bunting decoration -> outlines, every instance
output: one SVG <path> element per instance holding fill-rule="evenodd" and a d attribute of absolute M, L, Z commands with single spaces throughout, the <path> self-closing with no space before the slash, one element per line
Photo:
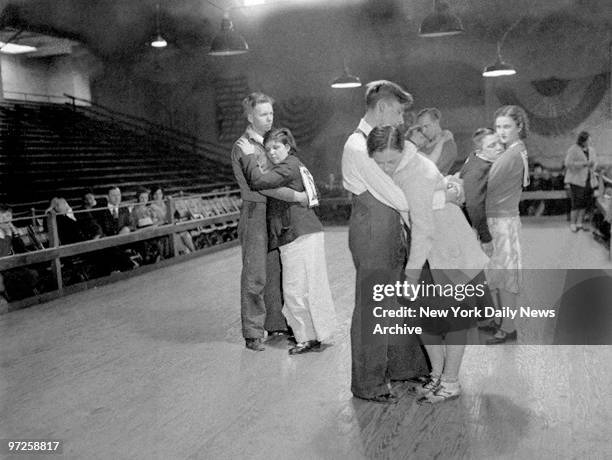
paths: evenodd
<path fill-rule="evenodd" d="M 247 76 L 239 76 L 230 78 L 218 78 L 215 82 L 216 116 L 216 121 L 218 141 L 222 143 L 229 143 L 233 142 L 242 135 L 247 123 L 243 113 L 242 100 L 250 93 Z"/>
<path fill-rule="evenodd" d="M 570 132 L 587 119 L 600 103 L 609 88 L 610 78 L 610 72 L 598 74 L 590 77 L 569 80 L 554 77 L 525 83 L 518 82 L 511 85 L 500 86 L 495 89 L 496 96 L 503 105 L 517 105 L 523 107 L 528 114 L 531 128 L 536 133 L 547 136 L 561 135 Z"/>
<path fill-rule="evenodd" d="M 321 98 L 307 97 L 302 97 L 296 96 L 284 101 L 278 102 L 275 107 L 275 126 L 289 128 L 294 136 L 298 147 L 310 144 L 314 139 L 323 126 L 327 123 L 333 112 L 333 107 L 325 100 Z"/>

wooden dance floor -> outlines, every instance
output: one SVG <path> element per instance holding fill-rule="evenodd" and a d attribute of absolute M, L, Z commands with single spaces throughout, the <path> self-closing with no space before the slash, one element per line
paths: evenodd
<path fill-rule="evenodd" d="M 467 349 L 461 373 L 463 397 L 432 407 L 418 406 L 405 383 L 395 388 L 402 396 L 398 406 L 384 406 L 353 399 L 350 392 L 350 347 L 348 334 L 354 295 L 354 271 L 347 245 L 347 228 L 327 228 L 326 233 L 328 270 L 340 323 L 334 345 L 322 352 L 289 357 L 285 338 L 267 343 L 267 350 L 259 354 L 245 349 L 240 332 L 239 293 L 240 251 L 238 247 L 44 304 L 0 316 L 0 438 L 63 439 L 65 453 L 47 458 L 96 459 L 453 459 L 537 459 L 609 458 L 612 447 L 612 346 L 472 346 Z M 612 268 L 604 248 L 585 232 L 571 234 L 564 220 L 524 220 L 522 236 L 524 265 L 536 268 Z M 31 458 L 23 455 L 5 458 Z"/>

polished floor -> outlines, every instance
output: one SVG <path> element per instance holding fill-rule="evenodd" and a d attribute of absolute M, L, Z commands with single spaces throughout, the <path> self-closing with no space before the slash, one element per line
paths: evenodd
<path fill-rule="evenodd" d="M 353 300 L 354 275 L 344 227 L 326 230 L 328 269 L 340 323 L 334 345 L 319 353 L 290 357 L 283 338 L 268 343 L 266 352 L 256 353 L 245 349 L 240 335 L 239 298 L 240 251 L 235 248 L 44 304 L 0 316 L 0 438 L 48 438 L 64 440 L 64 453 L 47 458 L 100 459 L 519 459 L 607 459 L 612 449 L 612 346 L 545 346 L 541 345 L 473 346 L 467 349 L 461 375 L 463 397 L 434 407 L 419 406 L 403 383 L 395 388 L 403 396 L 397 406 L 384 406 L 353 399 L 349 390 L 350 367 L 349 324 Z M 563 220 L 524 221 L 522 235 L 524 262 L 527 268 L 612 268 L 605 249 L 584 232 L 572 235 Z"/>

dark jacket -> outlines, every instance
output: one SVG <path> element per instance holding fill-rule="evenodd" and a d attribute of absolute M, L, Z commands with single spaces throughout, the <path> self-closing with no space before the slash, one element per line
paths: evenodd
<path fill-rule="evenodd" d="M 61 245 L 71 244 L 83 241 L 87 239 L 81 229 L 79 222 L 72 219 L 65 215 L 59 214 L 61 215 L 56 215 L 57 228 L 59 240 Z"/>
<path fill-rule="evenodd" d="M 96 217 L 97 213 L 101 213 L 101 211 L 96 211 L 88 210 L 90 211 L 77 212 L 75 215 L 85 239 L 93 239 L 97 236 L 104 236 L 103 231 Z"/>
<path fill-rule="evenodd" d="M 477 231 L 479 239 L 482 243 L 487 243 L 493 240 L 488 227 L 485 206 L 485 202 L 487 193 L 488 177 L 492 163 L 481 158 L 472 153 L 460 171 L 460 177 L 464 180 L 465 205 L 469 220 L 473 228 Z"/>
<path fill-rule="evenodd" d="M 267 214 L 269 245 L 269 249 L 273 249 L 291 242 L 303 235 L 323 231 L 322 225 L 312 209 L 304 207 L 297 203 L 292 203 L 269 198 L 267 206 Z M 246 178 L 253 190 L 262 190 L 286 187 L 299 192 L 305 191 L 299 168 L 303 166 L 295 155 L 290 154 L 285 160 L 274 166 L 266 173 L 262 173 L 257 165 L 257 159 L 255 155 L 250 155 L 246 163 Z"/>
<path fill-rule="evenodd" d="M 98 218 L 98 222 L 105 236 L 110 236 L 117 235 L 123 227 L 134 228 L 132 217 L 128 207 L 120 207 L 118 213 L 118 218 L 115 219 L 109 210 L 105 209 L 99 212 L 96 216 Z"/>

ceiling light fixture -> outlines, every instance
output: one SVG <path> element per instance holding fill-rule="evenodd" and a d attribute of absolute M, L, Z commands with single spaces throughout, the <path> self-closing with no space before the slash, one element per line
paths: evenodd
<path fill-rule="evenodd" d="M 345 61 L 344 62 L 344 69 L 342 75 L 333 80 L 331 87 L 337 89 L 357 88 L 363 86 L 360 80 L 357 76 L 351 75 Z"/>
<path fill-rule="evenodd" d="M 37 48 L 33 46 L 16 44 L 14 43 L 10 43 L 0 42 L 0 52 L 8 54 L 21 54 L 33 52 L 37 50 Z"/>
<path fill-rule="evenodd" d="M 491 65 L 485 67 L 482 73 L 482 77 L 492 77 L 511 76 L 517 73 L 513 66 L 504 62 L 501 55 L 501 49 L 506 38 L 511 30 L 515 28 L 522 19 L 520 18 L 508 28 L 502 37 L 497 43 L 497 54 L 496 61 Z"/>
<path fill-rule="evenodd" d="M 156 6 L 156 35 L 149 45 L 155 48 L 163 48 L 168 45 L 167 41 L 163 38 L 161 34 L 160 23 L 160 6 L 159 1 Z"/>
<path fill-rule="evenodd" d="M 208 54 L 212 56 L 230 56 L 243 54 L 248 52 L 249 48 L 247 43 L 243 37 L 235 31 L 233 24 L 229 16 L 229 12 L 225 11 L 221 24 L 221 29 L 214 38 L 211 44 L 209 53 Z"/>
<path fill-rule="evenodd" d="M 0 53 L 11 54 L 22 54 L 37 51 L 37 49 L 35 46 L 25 45 L 21 45 L 13 42 L 17 40 L 23 32 L 23 28 L 15 33 L 5 42 L 0 41 Z"/>
<path fill-rule="evenodd" d="M 428 15 L 421 24 L 419 31 L 419 36 L 430 38 L 456 35 L 465 32 L 461 21 L 459 17 L 451 13 L 449 5 L 444 1 L 434 0 L 434 12 Z"/>

